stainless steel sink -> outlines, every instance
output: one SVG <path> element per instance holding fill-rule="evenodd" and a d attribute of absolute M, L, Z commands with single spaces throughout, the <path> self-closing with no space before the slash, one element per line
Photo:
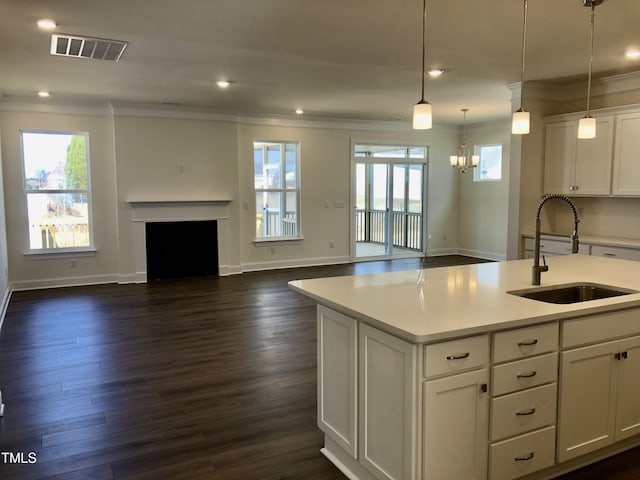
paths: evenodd
<path fill-rule="evenodd" d="M 593 283 L 573 283 L 566 284 L 511 291 L 506 293 L 518 296 L 548 303 L 561 304 L 569 304 L 587 301 L 602 299 L 630 294 L 639 292 L 633 290 Z"/>

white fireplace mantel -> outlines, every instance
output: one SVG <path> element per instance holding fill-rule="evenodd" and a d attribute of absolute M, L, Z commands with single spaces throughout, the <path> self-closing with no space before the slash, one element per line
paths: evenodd
<path fill-rule="evenodd" d="M 130 199 L 125 202 L 131 207 L 132 214 L 133 230 L 135 277 L 135 282 L 147 282 L 146 241 L 146 222 L 166 222 L 216 220 L 218 224 L 218 243 L 219 275 L 230 275 L 229 260 L 229 240 L 230 232 L 228 208 L 232 200 L 223 199 L 169 200 L 165 199 Z"/>

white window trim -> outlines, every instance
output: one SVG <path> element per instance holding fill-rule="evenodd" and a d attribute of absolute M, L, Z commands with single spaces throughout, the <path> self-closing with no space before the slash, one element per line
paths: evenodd
<path fill-rule="evenodd" d="M 97 250 L 94 243 L 93 220 L 92 181 L 91 183 L 90 138 L 89 132 L 85 131 L 65 130 L 49 130 L 24 128 L 19 131 L 22 184 L 24 212 L 25 243 L 23 251 L 23 255 L 30 258 L 47 258 L 78 254 L 93 255 Z M 70 135 L 82 135 L 85 137 L 87 170 L 87 190 L 27 190 L 23 139 L 23 133 Z M 89 245 L 82 247 L 64 247 L 53 249 L 32 249 L 30 246 L 28 208 L 28 193 L 86 193 L 87 197 L 88 209 L 88 223 Z"/>
<path fill-rule="evenodd" d="M 283 236 L 255 237 L 252 243 L 257 244 L 267 243 L 272 244 L 279 242 L 292 242 L 304 240 L 302 233 L 301 198 L 301 176 L 300 163 L 301 152 L 300 141 L 288 140 L 258 140 L 256 139 L 252 141 L 252 154 L 255 149 L 255 143 L 293 144 L 296 146 L 296 188 L 280 188 L 276 189 L 260 188 L 255 188 L 255 165 L 252 161 L 253 184 L 254 198 L 253 203 L 254 207 L 253 224 L 255 230 L 255 223 L 257 216 L 257 206 L 255 202 L 255 197 L 258 192 L 267 192 L 296 193 L 296 227 L 297 235 L 293 236 Z"/>
<path fill-rule="evenodd" d="M 474 169 L 473 176 L 473 182 L 483 183 L 500 182 L 503 180 L 502 175 L 502 162 L 503 164 L 504 147 L 502 143 L 489 143 L 487 144 L 479 144 L 474 146 L 474 154 L 480 155 L 480 149 L 484 147 L 501 147 L 501 179 L 486 179 L 480 178 L 480 164 Z M 481 157 L 480 160 L 481 163 Z"/>

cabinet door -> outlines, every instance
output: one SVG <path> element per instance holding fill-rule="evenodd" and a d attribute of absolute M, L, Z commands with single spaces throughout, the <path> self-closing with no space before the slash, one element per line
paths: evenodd
<path fill-rule="evenodd" d="M 544 187 L 545 193 L 573 193 L 572 186 L 574 186 L 575 166 L 576 146 L 577 124 L 575 121 L 556 123 L 546 125 L 545 156 Z"/>
<path fill-rule="evenodd" d="M 575 175 L 573 195 L 609 195 L 611 191 L 611 178 L 613 147 L 613 117 L 598 117 L 597 122 L 597 138 L 573 140 L 577 142 L 575 160 Z"/>
<path fill-rule="evenodd" d="M 598 449 L 614 442 L 615 426 L 616 373 L 614 354 L 618 349 L 618 342 L 608 342 L 602 344 L 561 352 L 561 384 L 558 423 L 558 461 L 561 462 Z"/>
<path fill-rule="evenodd" d="M 616 422 L 616 441 L 635 435 L 640 433 L 640 395 L 640 335 L 620 342 L 619 350 L 621 354 L 621 359 L 616 363 L 618 370 L 618 384 L 617 399 Z"/>
<path fill-rule="evenodd" d="M 483 369 L 424 382 L 423 419 L 424 444 L 423 449 L 423 479 L 452 480 L 484 480 L 487 474 L 489 394 L 485 390 L 489 380 L 488 369 Z"/>
<path fill-rule="evenodd" d="M 616 134 L 614 160 L 613 175 L 613 188 L 612 193 L 615 195 L 623 195 L 636 196 L 640 195 L 640 162 L 637 161 L 640 154 L 640 113 L 626 114 L 617 116 L 616 121 Z"/>
<path fill-rule="evenodd" d="M 317 414 L 319 428 L 353 457 L 357 458 L 357 400 L 356 396 L 357 380 L 356 374 L 357 356 L 357 324 L 355 320 L 319 305 L 317 319 L 317 366 L 318 392 Z"/>
<path fill-rule="evenodd" d="M 416 399 L 417 378 L 416 373 L 416 347 L 413 345 L 362 323 L 359 329 L 359 384 L 360 388 L 359 409 L 359 462 L 377 478 L 383 480 L 412 480 L 416 478 Z"/>

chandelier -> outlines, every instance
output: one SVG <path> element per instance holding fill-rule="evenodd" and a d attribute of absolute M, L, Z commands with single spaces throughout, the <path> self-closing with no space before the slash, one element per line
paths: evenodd
<path fill-rule="evenodd" d="M 466 114 L 468 111 L 467 107 L 460 110 L 463 112 L 463 129 L 462 142 L 458 150 L 457 155 L 451 155 L 450 160 L 451 166 L 459 169 L 462 174 L 470 168 L 475 168 L 479 163 L 479 155 L 473 155 L 466 143 Z"/>

